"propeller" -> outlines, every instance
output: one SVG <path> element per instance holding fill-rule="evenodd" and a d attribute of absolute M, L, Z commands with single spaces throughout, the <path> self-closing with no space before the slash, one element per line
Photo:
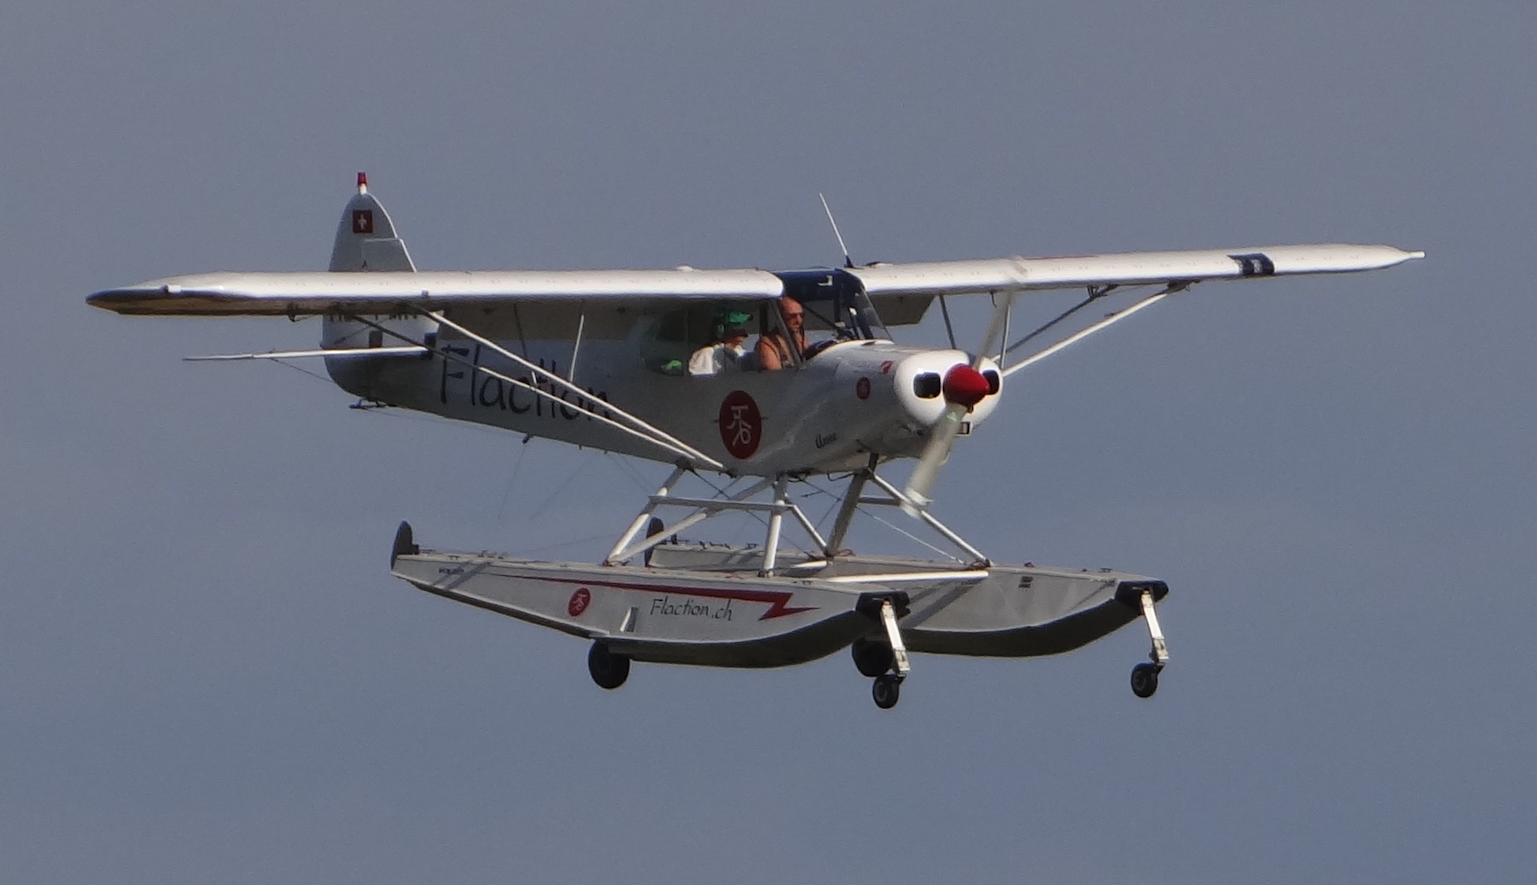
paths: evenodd
<path fill-rule="evenodd" d="M 947 403 L 946 409 L 931 431 L 931 435 L 905 487 L 902 509 L 912 515 L 927 509 L 932 500 L 931 492 L 941 469 L 948 460 L 965 415 L 991 392 L 991 385 L 980 369 L 983 360 L 997 341 L 1005 325 L 1015 292 L 1012 288 L 996 303 L 981 344 L 970 363 L 953 365 L 943 376 L 941 391 Z"/>

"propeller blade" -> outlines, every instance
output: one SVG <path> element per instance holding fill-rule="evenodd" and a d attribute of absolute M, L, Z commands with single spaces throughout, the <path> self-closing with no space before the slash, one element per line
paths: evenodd
<path fill-rule="evenodd" d="M 926 509 L 932 502 L 932 491 L 941 469 L 948 461 L 962 422 L 971 409 L 986 393 L 985 387 L 980 390 L 953 390 L 951 384 L 947 383 L 945 393 L 949 404 L 937 424 L 932 428 L 931 435 L 905 487 L 903 509 L 911 515 Z M 977 385 L 983 382 L 975 374 L 998 339 L 1005 325 L 1015 292 L 1011 289 L 996 303 L 981 344 L 970 363 L 971 377 Z M 957 373 L 958 365 L 947 374 L 947 381 Z M 962 389 L 972 385 L 958 384 Z"/>
<path fill-rule="evenodd" d="M 902 504 L 902 509 L 910 515 L 916 515 L 918 511 L 925 510 L 933 500 L 931 494 L 940 470 L 948 460 L 956 436 L 968 407 L 959 403 L 952 403 L 946 410 L 931 431 L 931 435 L 904 489 L 904 497 L 908 500 Z"/>

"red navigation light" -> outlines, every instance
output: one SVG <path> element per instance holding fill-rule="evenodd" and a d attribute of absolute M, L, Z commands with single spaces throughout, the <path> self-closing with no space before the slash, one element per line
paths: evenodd
<path fill-rule="evenodd" d="M 989 394 L 991 386 L 987 378 L 980 372 L 966 364 L 959 364 L 952 367 L 944 376 L 942 389 L 944 397 L 948 402 L 965 406 L 969 409 L 973 407 Z"/>
<path fill-rule="evenodd" d="M 359 171 L 357 174 L 357 188 L 360 193 L 366 193 L 367 185 L 367 176 L 365 171 Z"/>

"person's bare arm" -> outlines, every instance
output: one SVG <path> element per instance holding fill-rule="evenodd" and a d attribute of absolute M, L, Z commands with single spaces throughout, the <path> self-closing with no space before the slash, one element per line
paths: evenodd
<path fill-rule="evenodd" d="M 778 348 L 768 336 L 761 336 L 755 347 L 755 351 L 757 358 L 758 366 L 761 371 L 776 371 L 782 369 L 783 365 Z"/>

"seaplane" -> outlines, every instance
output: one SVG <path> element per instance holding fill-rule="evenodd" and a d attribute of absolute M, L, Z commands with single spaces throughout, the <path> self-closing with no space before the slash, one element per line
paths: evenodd
<path fill-rule="evenodd" d="M 1385 269 L 1424 255 L 1390 246 L 1331 244 L 855 265 L 845 247 L 843 266 L 777 271 L 755 269 L 420 271 L 362 172 L 339 222 L 327 272 L 200 272 L 98 291 L 87 303 L 123 315 L 320 318 L 319 348 L 197 357 L 209 360 L 322 360 L 331 379 L 362 406 L 407 409 L 671 465 L 671 471 L 599 562 L 549 561 L 424 548 L 407 521 L 400 524 L 390 549 L 390 572 L 420 590 L 587 640 L 589 675 L 604 690 L 623 686 L 634 662 L 741 668 L 784 668 L 847 650 L 881 710 L 896 706 L 915 654 L 1027 657 L 1068 653 L 1140 619 L 1150 636 L 1150 656 L 1132 669 L 1131 689 L 1150 698 L 1170 657 L 1156 609 L 1169 591 L 1165 580 L 1114 571 L 999 564 L 932 513 L 937 479 L 960 439 L 978 431 L 1000 404 L 1010 376 L 1155 304 L 1202 284 Z M 855 518 L 886 512 L 931 535 L 946 559 L 856 552 L 845 546 Z M 990 298 L 986 330 L 972 351 L 958 346 L 948 299 Z M 702 523 L 731 514 L 762 527 L 762 543 L 732 545 L 683 537 Z M 1039 325 L 1019 323 L 1015 307 L 1042 292 L 1079 291 L 1071 306 Z M 946 331 L 945 347 L 899 343 L 890 330 L 919 324 L 937 301 Z M 819 524 L 805 513 L 791 489 L 814 479 L 841 490 Z M 916 460 L 900 486 L 883 475 L 893 463 Z"/>

